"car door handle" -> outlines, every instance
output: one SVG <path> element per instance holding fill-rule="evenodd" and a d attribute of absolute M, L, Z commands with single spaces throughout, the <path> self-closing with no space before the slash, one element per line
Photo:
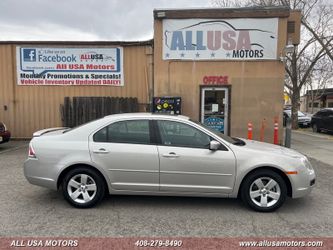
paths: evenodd
<path fill-rule="evenodd" d="M 110 152 L 104 148 L 101 148 L 97 150 L 93 150 L 93 153 L 98 154 L 107 154 Z"/>
<path fill-rule="evenodd" d="M 177 158 L 180 156 L 173 152 L 169 152 L 171 153 L 163 154 L 162 155 L 163 157 L 168 158 Z"/>

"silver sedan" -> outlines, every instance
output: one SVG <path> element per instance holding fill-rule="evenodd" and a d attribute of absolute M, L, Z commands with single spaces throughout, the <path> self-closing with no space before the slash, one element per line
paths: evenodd
<path fill-rule="evenodd" d="M 268 212 L 276 210 L 283 204 L 287 196 L 296 198 L 308 195 L 315 183 L 315 172 L 307 158 L 303 155 L 293 150 L 271 144 L 237 138 L 232 138 L 210 129 L 183 116 L 156 115 L 145 113 L 111 115 L 73 129 L 63 128 L 52 128 L 35 132 L 29 146 L 28 158 L 24 164 L 24 175 L 30 183 L 56 190 L 61 189 L 66 200 L 72 205 L 79 208 L 92 207 L 102 200 L 106 193 L 113 195 L 120 194 L 218 197 L 241 198 L 248 206 L 257 211 Z"/>

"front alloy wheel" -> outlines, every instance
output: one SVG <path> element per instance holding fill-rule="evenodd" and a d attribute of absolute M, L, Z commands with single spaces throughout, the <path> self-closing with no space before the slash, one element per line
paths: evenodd
<path fill-rule="evenodd" d="M 91 169 L 87 168 L 77 168 L 68 172 L 63 181 L 63 193 L 65 198 L 69 203 L 75 207 L 82 208 L 86 208 L 91 207 L 97 204 L 104 196 L 105 191 L 105 187 L 104 182 L 100 175 L 95 171 Z"/>
<path fill-rule="evenodd" d="M 287 194 L 287 190 L 286 185 L 282 177 L 278 174 L 273 171 L 269 170 L 261 170 L 253 173 L 249 176 L 245 180 L 242 187 L 241 193 L 243 201 L 256 211 L 265 212 L 270 212 L 275 210 L 281 206 L 284 202 L 286 198 Z"/>
<path fill-rule="evenodd" d="M 269 177 L 261 177 L 254 181 L 250 187 L 250 196 L 253 203 L 260 207 L 270 207 L 277 203 L 277 202 L 280 198 L 281 194 L 281 190 L 279 184 L 273 179 Z"/>

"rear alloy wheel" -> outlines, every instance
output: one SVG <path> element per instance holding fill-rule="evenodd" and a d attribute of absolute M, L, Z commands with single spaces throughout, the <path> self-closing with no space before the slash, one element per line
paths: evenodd
<path fill-rule="evenodd" d="M 63 194 L 66 200 L 73 206 L 79 208 L 87 208 L 95 206 L 104 196 L 105 192 L 105 187 L 104 182 L 101 176 L 97 172 L 93 170 L 88 168 L 81 167 L 72 170 L 67 173 L 63 181 L 62 187 L 63 189 Z"/>
<path fill-rule="evenodd" d="M 257 211 L 264 212 L 271 212 L 279 208 L 284 202 L 286 198 L 287 194 L 287 188 L 285 182 L 281 176 L 273 171 L 269 170 L 260 170 L 251 174 L 245 179 L 243 184 L 241 188 L 241 196 L 243 201 L 253 209 Z"/>
<path fill-rule="evenodd" d="M 320 133 L 320 129 L 319 131 L 317 124 L 314 123 L 312 126 L 312 128 L 313 132 Z"/>

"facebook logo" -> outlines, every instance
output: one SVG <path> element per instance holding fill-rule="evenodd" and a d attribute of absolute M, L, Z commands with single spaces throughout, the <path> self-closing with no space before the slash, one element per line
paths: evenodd
<path fill-rule="evenodd" d="M 36 49 L 23 49 L 23 60 L 26 61 L 31 62 L 35 62 L 36 60 Z"/>

